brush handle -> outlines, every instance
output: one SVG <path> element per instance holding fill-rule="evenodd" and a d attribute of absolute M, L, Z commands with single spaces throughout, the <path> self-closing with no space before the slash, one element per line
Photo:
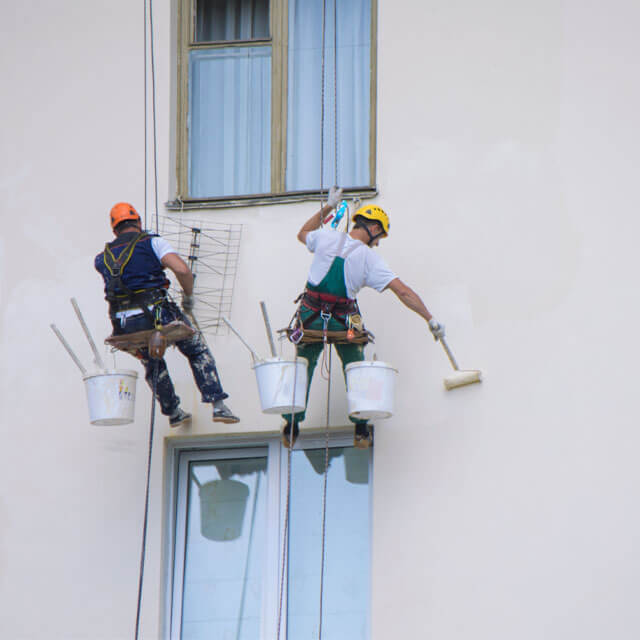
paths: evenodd
<path fill-rule="evenodd" d="M 265 302 L 261 300 L 260 304 L 263 316 L 268 339 L 272 356 L 277 357 L 276 349 L 273 335 L 267 311 Z"/>
<path fill-rule="evenodd" d="M 50 326 L 53 331 L 60 341 L 76 365 L 80 370 L 83 375 L 87 375 L 87 371 L 63 336 L 55 324 L 51 324 Z"/>
<path fill-rule="evenodd" d="M 96 364 L 102 369 L 106 369 L 105 365 L 93 339 L 93 338 L 85 321 L 78 304 L 75 298 L 71 298 L 71 303 L 77 316 L 83 330 L 93 352 Z"/>
<path fill-rule="evenodd" d="M 229 328 L 240 340 L 244 345 L 250 352 L 252 356 L 254 362 L 261 360 L 254 350 L 252 348 L 242 337 L 237 331 L 231 324 L 227 318 L 223 316 L 222 319 Z"/>
<path fill-rule="evenodd" d="M 459 367 L 444 337 L 440 337 L 439 340 L 454 370 L 459 371 Z"/>

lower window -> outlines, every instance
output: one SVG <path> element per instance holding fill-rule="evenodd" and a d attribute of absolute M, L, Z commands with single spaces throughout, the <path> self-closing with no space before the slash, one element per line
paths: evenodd
<path fill-rule="evenodd" d="M 303 448 L 292 451 L 289 483 L 287 450 L 275 439 L 253 447 L 242 446 L 187 448 L 173 448 L 172 519 L 170 534 L 173 551 L 170 569 L 169 603 L 166 628 L 171 639 L 195 640 L 202 638 L 249 640 L 276 638 L 279 621 L 281 638 L 317 637 L 320 619 L 321 567 L 323 543 L 325 552 L 322 624 L 322 637 L 326 640 L 365 640 L 369 638 L 370 493 L 371 451 L 354 449 L 348 437 L 331 436 L 326 501 L 326 523 L 324 541 L 322 534 L 325 453 L 324 440 L 304 440 Z M 284 557 L 284 580 L 280 583 L 283 564 L 283 538 L 288 483 L 290 487 L 289 536 Z"/>

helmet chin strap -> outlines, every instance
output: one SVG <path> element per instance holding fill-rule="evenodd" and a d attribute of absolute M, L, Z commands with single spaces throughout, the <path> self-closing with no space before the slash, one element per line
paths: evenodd
<path fill-rule="evenodd" d="M 383 231 L 377 234 L 376 235 L 372 234 L 367 225 L 363 225 L 363 227 L 367 233 L 369 237 L 369 242 L 366 244 L 370 247 L 371 247 L 374 241 L 380 237 L 385 235 Z"/>

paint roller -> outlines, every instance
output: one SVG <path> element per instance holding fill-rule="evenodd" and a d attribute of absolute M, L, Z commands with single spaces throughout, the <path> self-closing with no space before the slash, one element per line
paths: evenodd
<path fill-rule="evenodd" d="M 444 337 L 439 337 L 438 339 L 442 345 L 449 360 L 454 370 L 454 373 L 444 378 L 444 385 L 447 390 L 449 390 L 468 385 L 481 382 L 481 370 L 461 370 L 458 365 L 456 360 L 447 343 Z"/>

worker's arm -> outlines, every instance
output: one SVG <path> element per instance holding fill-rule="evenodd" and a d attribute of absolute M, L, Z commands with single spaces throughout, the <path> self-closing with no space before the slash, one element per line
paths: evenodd
<path fill-rule="evenodd" d="M 193 293 L 193 287 L 194 279 L 190 269 L 181 257 L 175 253 L 167 253 L 161 260 L 161 264 L 166 268 L 170 269 L 175 275 L 185 295 L 190 297 Z"/>
<path fill-rule="evenodd" d="M 394 278 L 387 286 L 400 300 L 407 307 L 422 317 L 428 322 L 432 319 L 432 315 L 426 307 L 418 294 L 414 292 L 411 288 L 402 282 L 399 278 Z"/>
<path fill-rule="evenodd" d="M 342 198 L 342 189 L 337 187 L 331 187 L 328 196 L 326 205 L 323 207 L 306 221 L 297 234 L 297 238 L 301 243 L 306 244 L 306 238 L 309 233 L 320 228 L 325 217 L 330 213 L 332 209 L 336 207 Z"/>

